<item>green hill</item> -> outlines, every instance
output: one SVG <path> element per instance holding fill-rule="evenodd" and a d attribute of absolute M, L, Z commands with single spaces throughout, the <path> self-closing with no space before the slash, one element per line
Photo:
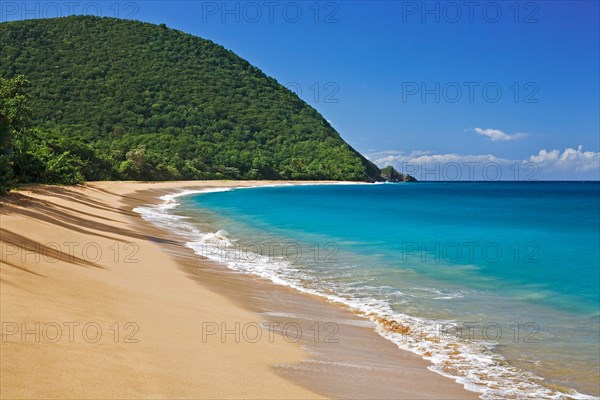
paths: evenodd
<path fill-rule="evenodd" d="M 85 179 L 204 179 L 227 178 L 371 180 L 380 179 L 380 170 L 347 144 L 322 116 L 293 93 L 232 52 L 210 41 L 169 28 L 140 22 L 105 18 L 78 16 L 0 23 L 0 76 L 8 80 L 22 74 L 31 82 L 28 89 L 31 123 L 53 152 L 68 151 Z"/>

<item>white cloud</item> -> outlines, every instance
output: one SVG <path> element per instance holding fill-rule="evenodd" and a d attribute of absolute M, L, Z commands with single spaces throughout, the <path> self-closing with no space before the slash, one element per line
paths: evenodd
<path fill-rule="evenodd" d="M 537 155 L 532 155 L 529 160 L 551 171 L 557 170 L 581 172 L 596 171 L 600 170 L 600 152 L 584 151 L 580 144 L 577 149 L 567 148 L 561 154 L 559 150 L 548 151 L 545 149 L 540 150 Z"/>
<path fill-rule="evenodd" d="M 529 135 L 525 133 L 520 133 L 508 134 L 500 130 L 490 128 L 486 129 L 478 128 L 478 127 L 473 130 L 478 134 L 487 137 L 493 141 L 508 141 L 521 139 Z"/>
<path fill-rule="evenodd" d="M 563 151 L 542 149 L 536 154 L 524 159 L 511 159 L 498 157 L 492 154 L 470 155 L 465 155 L 454 153 L 436 154 L 426 151 L 414 151 L 408 154 L 398 151 L 382 151 L 369 154 L 369 158 L 380 167 L 391 165 L 401 172 L 408 173 L 420 180 L 453 180 L 458 176 L 457 180 L 529 180 L 548 179 L 552 180 L 569 179 L 587 179 L 598 180 L 600 176 L 600 152 L 584 151 L 581 145 L 577 149 L 567 148 Z"/>
<path fill-rule="evenodd" d="M 384 151 L 368 155 L 377 165 L 383 166 L 403 163 L 426 164 L 439 163 L 462 162 L 487 162 L 508 163 L 512 161 L 510 160 L 499 158 L 493 155 L 462 155 L 454 153 L 442 154 L 432 154 L 428 151 L 417 150 L 408 154 L 398 151 Z"/>

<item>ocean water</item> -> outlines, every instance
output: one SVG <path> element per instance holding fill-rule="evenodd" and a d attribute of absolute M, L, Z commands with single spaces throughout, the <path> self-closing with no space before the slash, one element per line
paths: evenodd
<path fill-rule="evenodd" d="M 217 260 L 233 270 L 256 275 L 344 305 L 378 323 L 378 332 L 398 345 L 431 361 L 433 371 L 452 377 L 484 398 L 586 398 L 600 395 L 600 182 L 473 182 L 465 183 L 366 184 L 284 186 L 236 189 L 166 197 L 160 207 L 139 209 L 145 218 L 185 233 L 198 256 Z"/>

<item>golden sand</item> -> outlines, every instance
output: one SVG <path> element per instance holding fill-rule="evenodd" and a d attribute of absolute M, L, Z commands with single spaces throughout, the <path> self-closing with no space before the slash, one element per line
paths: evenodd
<path fill-rule="evenodd" d="M 192 279 L 164 249 L 169 236 L 155 236 L 135 228 L 140 216 L 130 211 L 133 205 L 143 204 L 159 193 L 204 187 L 267 184 L 272 182 L 175 182 L 163 183 L 98 182 L 77 186 L 31 186 L 0 199 L 0 294 L 2 333 L 0 345 L 0 397 L 5 398 L 289 398 L 305 399 L 322 397 L 318 393 L 275 372 L 274 365 L 300 363 L 308 356 L 298 345 L 277 338 L 272 343 L 265 334 L 258 342 L 202 340 L 206 321 L 221 321 L 229 325 L 259 322 L 261 317 L 218 291 Z M 466 393 L 459 386 L 426 370 L 424 362 L 405 355 L 407 376 L 402 391 L 406 397 L 439 398 L 452 391 L 454 398 Z M 407 327 L 389 326 L 403 332 Z M 336 393 L 334 386 L 326 393 Z"/>

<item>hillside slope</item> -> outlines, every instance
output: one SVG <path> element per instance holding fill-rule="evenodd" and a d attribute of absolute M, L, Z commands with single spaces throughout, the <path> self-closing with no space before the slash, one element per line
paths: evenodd
<path fill-rule="evenodd" d="M 348 145 L 322 116 L 293 93 L 232 52 L 210 41 L 168 28 L 140 22 L 105 18 L 78 16 L 0 23 L 0 76 L 10 78 L 23 74 L 30 82 L 29 93 L 33 124 L 52 138 L 59 138 L 61 143 L 83 149 L 86 179 L 193 179 L 228 178 L 374 180 L 380 177 L 379 169 Z"/>

